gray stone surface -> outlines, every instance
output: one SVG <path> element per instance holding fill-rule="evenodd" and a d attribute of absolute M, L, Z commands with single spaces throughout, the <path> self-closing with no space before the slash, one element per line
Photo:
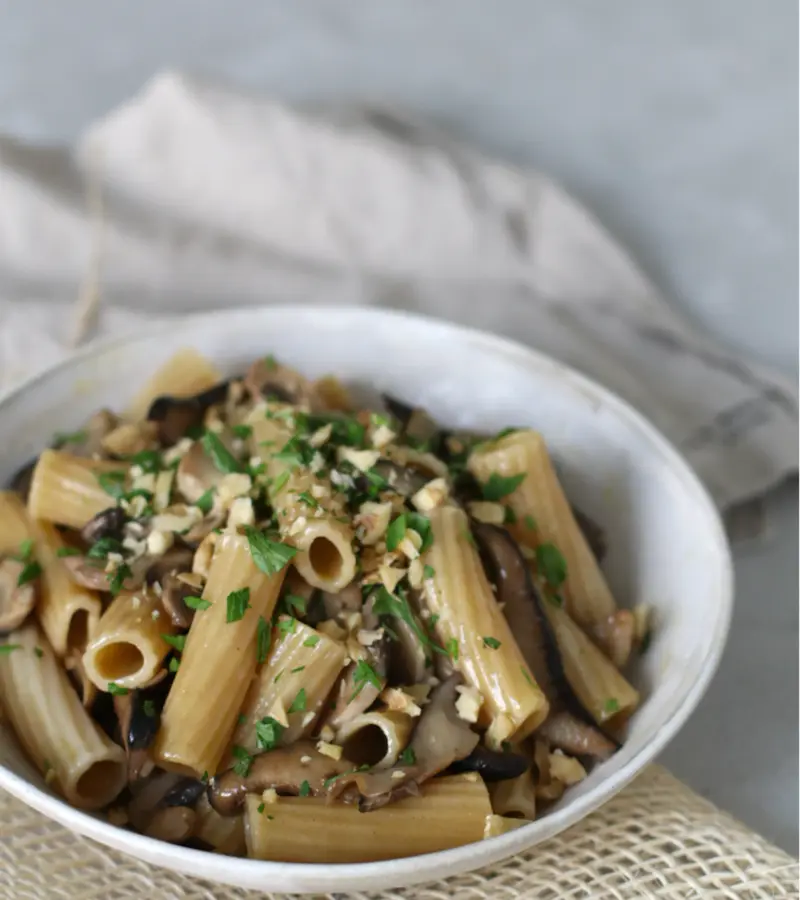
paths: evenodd
<path fill-rule="evenodd" d="M 433 119 L 488 150 L 553 173 L 625 242 L 664 291 L 704 327 L 744 352 L 796 372 L 798 343 L 797 4 L 791 0 L 397 0 L 229 0 L 224 4 L 206 0 L 71 0 L 0 0 L 0 130 L 43 141 L 68 141 L 95 117 L 130 95 L 157 69 L 174 65 L 211 73 L 294 100 L 362 100 L 393 103 Z M 797 700 L 797 493 L 793 489 L 770 504 L 776 536 L 769 544 L 737 552 L 738 597 L 732 637 L 719 675 L 693 720 L 664 755 L 664 762 L 700 791 L 791 851 L 797 848 L 798 745 Z"/>

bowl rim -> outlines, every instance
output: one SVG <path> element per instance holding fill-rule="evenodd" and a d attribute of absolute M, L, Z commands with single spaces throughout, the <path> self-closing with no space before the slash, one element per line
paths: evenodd
<path fill-rule="evenodd" d="M 413 327 L 442 329 L 462 343 L 468 340 L 472 353 L 484 352 L 517 358 L 536 371 L 549 370 L 569 383 L 571 389 L 600 400 L 613 416 L 636 428 L 665 462 L 695 506 L 695 515 L 703 515 L 712 553 L 720 570 L 714 632 L 694 683 L 688 688 L 673 714 L 656 729 L 649 742 L 616 772 L 609 775 L 587 794 L 540 819 L 503 835 L 442 851 L 390 860 L 355 863 L 297 863 L 230 857 L 174 845 L 122 829 L 39 788 L 0 763 L 0 786 L 30 807 L 78 833 L 146 861 L 188 874 L 225 883 L 252 886 L 258 881 L 268 890 L 271 879 L 279 890 L 299 892 L 393 886 L 443 878 L 497 862 L 558 835 L 610 800 L 665 748 L 694 711 L 717 670 L 728 636 L 732 615 L 734 590 L 733 561 L 720 515 L 708 491 L 686 459 L 648 419 L 625 400 L 590 377 L 544 353 L 506 337 L 425 314 L 372 306 L 293 303 L 242 307 L 201 312 L 179 317 L 185 331 L 244 316 L 251 328 L 253 316 L 354 315 L 381 321 L 403 321 Z M 124 336 L 98 337 L 61 360 L 0 392 L 0 434 L 5 405 L 79 363 L 158 334 L 165 319 L 131 331 Z M 531 841 L 530 830 L 547 822 L 547 833 Z"/>

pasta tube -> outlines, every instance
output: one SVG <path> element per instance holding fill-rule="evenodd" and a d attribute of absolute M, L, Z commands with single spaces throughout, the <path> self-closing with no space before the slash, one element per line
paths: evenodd
<path fill-rule="evenodd" d="M 487 738 L 495 747 L 514 736 L 519 740 L 539 726 L 548 713 L 548 702 L 533 677 L 493 594 L 477 551 L 471 541 L 466 514 L 461 509 L 451 506 L 434 509 L 430 514 L 433 542 L 424 555 L 424 563 L 433 568 L 433 575 L 425 580 L 424 589 L 428 610 L 437 617 L 434 627 L 437 637 L 469 684 L 479 692 L 482 706 L 480 719 L 490 723 Z"/>
<path fill-rule="evenodd" d="M 20 646 L 10 652 L 0 654 L 0 696 L 7 714 L 21 743 L 48 783 L 53 783 L 72 805 L 87 809 L 97 809 L 111 802 L 124 788 L 127 778 L 127 769 L 122 748 L 111 742 L 92 720 L 82 706 L 66 674 L 36 623 L 30 619 L 7 643 Z"/>
<path fill-rule="evenodd" d="M 212 605 L 196 611 L 185 645 L 180 666 L 164 707 L 154 751 L 156 763 L 166 769 L 201 776 L 204 772 L 215 773 L 234 728 L 242 698 L 256 670 L 259 621 L 269 621 L 277 601 L 286 569 L 269 576 L 257 568 L 251 556 L 247 538 L 237 534 L 223 534 L 218 539 L 202 598 Z M 229 621 L 227 611 L 229 594 L 248 590 L 248 605 L 240 619 Z"/>
<path fill-rule="evenodd" d="M 275 632 L 278 636 L 265 663 L 261 668 L 247 695 L 232 742 L 254 753 L 257 749 L 255 724 L 264 717 L 272 717 L 284 727 L 280 741 L 283 746 L 311 733 L 316 719 L 341 671 L 347 654 L 343 644 L 309 626 L 287 617 L 281 617 Z"/>
<path fill-rule="evenodd" d="M 169 616 L 162 614 L 161 604 L 154 592 L 144 589 L 134 592 L 120 592 L 100 618 L 93 636 L 84 653 L 83 663 L 87 678 L 101 690 L 107 691 L 110 681 L 124 688 L 140 687 L 154 678 L 171 648 L 162 635 L 172 636 L 176 629 Z"/>
<path fill-rule="evenodd" d="M 543 544 L 552 544 L 561 552 L 566 563 L 566 579 L 560 590 L 565 600 L 567 609 L 580 625 L 590 630 L 596 624 L 606 621 L 616 610 L 616 603 L 599 565 L 575 519 L 551 461 L 543 437 L 535 431 L 527 430 L 514 432 L 482 449 L 478 448 L 471 454 L 468 465 L 477 480 L 488 486 L 493 475 L 504 477 L 523 475 L 522 481 L 505 499 L 515 513 L 516 522 L 507 526 L 518 541 L 534 549 Z"/>
<path fill-rule="evenodd" d="M 40 456 L 33 473 L 28 502 L 28 511 L 32 518 L 52 522 L 75 529 L 80 529 L 97 514 L 115 505 L 115 499 L 101 485 L 100 476 L 110 473 L 122 473 L 119 483 L 124 484 L 129 466 L 122 462 L 99 461 L 75 456 L 61 451 L 45 450 Z"/>
<path fill-rule="evenodd" d="M 18 494 L 10 491 L 0 491 L 0 556 L 19 554 L 22 543 L 34 538 L 30 521 L 26 513 L 25 507 Z"/>
<path fill-rule="evenodd" d="M 42 521 L 33 521 L 32 526 L 35 543 L 35 554 L 43 569 L 39 599 L 36 610 L 41 626 L 57 655 L 63 657 L 70 651 L 75 650 L 83 652 L 97 628 L 102 609 L 101 602 L 97 594 L 78 585 L 74 582 L 62 560 L 58 556 L 58 552 L 65 544 L 56 527 L 50 523 Z"/>
<path fill-rule="evenodd" d="M 584 708 L 588 711 L 599 725 L 628 717 L 639 705 L 639 695 L 609 659 L 592 641 L 564 609 L 551 601 L 545 601 L 543 608 L 556 640 L 566 679 Z"/>
<path fill-rule="evenodd" d="M 388 710 L 364 713 L 343 724 L 339 729 L 336 736 L 337 741 L 343 748 L 344 756 L 357 765 L 368 765 L 373 769 L 383 769 L 390 768 L 397 763 L 400 753 L 405 749 L 415 722 L 411 717 L 402 713 Z"/>
<path fill-rule="evenodd" d="M 186 397 L 192 396 L 207 390 L 222 380 L 222 376 L 218 369 L 207 359 L 195 350 L 190 348 L 185 348 L 176 352 L 149 380 L 133 400 L 126 417 L 135 421 L 144 419 L 153 401 L 161 396 Z"/>
<path fill-rule="evenodd" d="M 298 549 L 292 564 L 309 584 L 332 593 L 339 592 L 352 581 L 356 573 L 356 559 L 353 547 L 354 534 L 350 522 L 341 520 L 344 511 L 340 497 L 333 490 L 328 480 L 283 458 L 280 452 L 292 435 L 284 424 L 278 420 L 258 418 L 253 424 L 252 441 L 254 453 L 264 458 L 271 483 L 269 488 L 270 500 L 277 513 L 279 529 L 284 539 Z"/>
<path fill-rule="evenodd" d="M 247 795 L 244 827 L 249 857 L 265 860 L 313 863 L 353 863 L 399 858 L 438 851 L 482 840 L 486 817 L 492 814 L 486 786 L 474 772 L 464 775 L 436 778 L 423 785 L 421 796 L 408 798 L 365 814 L 352 805 L 332 804 L 321 798 L 281 798 L 275 803 L 262 805 L 259 795 Z"/>

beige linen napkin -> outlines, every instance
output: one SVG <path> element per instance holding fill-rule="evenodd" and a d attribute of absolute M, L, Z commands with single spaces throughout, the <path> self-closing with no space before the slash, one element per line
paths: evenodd
<path fill-rule="evenodd" d="M 371 304 L 422 311 L 510 336 L 558 357 L 601 381 L 646 414 L 687 456 L 723 508 L 756 497 L 797 471 L 797 396 L 793 385 L 713 344 L 680 320 L 601 226 L 547 177 L 481 157 L 434 131 L 389 112 L 373 110 L 298 112 L 265 99 L 173 72 L 156 77 L 138 96 L 91 127 L 73 149 L 33 148 L 0 138 L 0 385 L 5 385 L 61 356 L 74 322 L 79 286 L 102 298 L 97 332 L 114 334 L 159 318 L 224 306 L 284 302 Z"/>

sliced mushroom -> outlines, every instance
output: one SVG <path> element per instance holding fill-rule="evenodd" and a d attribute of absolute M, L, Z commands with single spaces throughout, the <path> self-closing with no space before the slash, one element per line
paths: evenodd
<path fill-rule="evenodd" d="M 6 634 L 21 626 L 36 604 L 38 578 L 20 585 L 19 580 L 25 569 L 26 564 L 12 557 L 7 557 L 0 560 L 0 635 Z"/>
<path fill-rule="evenodd" d="M 354 581 L 337 593 L 321 592 L 321 596 L 327 618 L 337 618 L 348 613 L 360 612 L 362 608 L 362 596 L 360 587 Z"/>
<path fill-rule="evenodd" d="M 209 490 L 217 487 L 224 477 L 224 473 L 217 468 L 211 459 L 206 453 L 202 443 L 197 440 L 181 459 L 176 474 L 176 483 L 178 490 L 189 503 L 195 503 Z"/>
<path fill-rule="evenodd" d="M 377 699 L 387 682 L 389 659 L 388 639 L 384 637 L 364 649 L 366 660 L 380 680 L 380 686 L 356 680 L 357 662 L 350 664 L 344 671 L 332 693 L 335 698 L 334 708 L 324 723 L 336 731 L 344 724 L 368 710 Z M 365 621 L 369 621 L 369 613 Z M 377 625 L 377 618 L 373 619 Z"/>
<path fill-rule="evenodd" d="M 115 414 L 106 409 L 101 409 L 90 417 L 82 429 L 56 443 L 57 449 L 62 449 L 75 456 L 88 457 L 95 457 L 104 456 L 102 444 L 103 439 L 116 428 L 120 420 Z"/>
<path fill-rule="evenodd" d="M 164 797 L 182 780 L 182 776 L 174 772 L 158 771 L 153 776 L 130 786 L 133 798 L 128 806 L 128 814 L 132 825 L 138 831 L 143 831 L 156 812 L 163 807 Z"/>
<path fill-rule="evenodd" d="M 122 508 L 113 506 L 97 514 L 84 525 L 80 532 L 82 540 L 91 545 L 103 538 L 112 538 L 119 541 L 123 540 L 123 533 L 128 517 Z"/>
<path fill-rule="evenodd" d="M 413 407 L 387 394 L 382 394 L 381 398 L 389 411 L 401 424 L 403 436 L 408 440 L 427 444 L 433 451 L 437 448 L 441 439 L 442 433 L 438 425 L 424 409 L 417 407 Z"/>
<path fill-rule="evenodd" d="M 162 802 L 164 806 L 173 806 L 193 808 L 202 795 L 205 793 L 207 784 L 197 778 L 187 777 L 181 780 L 165 794 Z"/>
<path fill-rule="evenodd" d="M 173 623 L 179 630 L 187 631 L 193 620 L 195 610 L 186 604 L 186 599 L 190 597 L 196 598 L 201 596 L 203 587 L 198 581 L 194 583 L 186 581 L 174 574 L 170 573 L 163 577 L 160 583 L 162 587 L 161 604 Z"/>
<path fill-rule="evenodd" d="M 607 550 L 607 542 L 604 530 L 592 519 L 575 506 L 572 506 L 572 512 L 575 519 L 588 544 L 598 563 L 601 563 L 605 557 Z"/>
<path fill-rule="evenodd" d="M 536 733 L 538 737 L 574 756 L 590 757 L 602 761 L 608 759 L 618 749 L 618 745 L 592 725 L 582 721 L 566 710 L 561 710 L 549 716 Z"/>
<path fill-rule="evenodd" d="M 189 430 L 202 426 L 206 412 L 211 407 L 226 401 L 230 381 L 224 381 L 195 396 L 183 398 L 168 396 L 162 396 L 153 401 L 146 416 L 149 421 L 158 423 L 161 444 L 168 447 L 175 444 L 186 435 Z"/>
<path fill-rule="evenodd" d="M 266 398 L 289 404 L 311 406 L 316 397 L 313 384 L 297 372 L 276 362 L 270 358 L 258 360 L 252 364 L 244 379 L 244 386 L 254 400 Z"/>
<path fill-rule="evenodd" d="M 145 568 L 145 579 L 148 584 L 163 583 L 167 576 L 191 572 L 194 553 L 192 548 L 176 544 L 160 556 L 145 556 L 135 562 L 134 567 L 139 564 Z"/>
<path fill-rule="evenodd" d="M 496 751 L 479 744 L 468 756 L 454 763 L 448 771 L 452 773 L 475 771 L 479 773 L 485 782 L 494 782 L 516 778 L 522 775 L 530 765 L 530 760 L 525 756 L 516 753 Z"/>
<path fill-rule="evenodd" d="M 146 836 L 174 844 L 180 844 L 191 838 L 195 825 L 196 815 L 193 809 L 179 806 L 170 806 L 156 810 L 143 831 Z"/>
<path fill-rule="evenodd" d="M 429 703 L 425 706 L 414 731 L 408 748 L 414 763 L 380 771 L 358 771 L 346 774 L 331 784 L 328 791 L 329 796 L 358 804 L 360 812 L 370 812 L 400 798 L 418 793 L 420 784 L 472 753 L 479 740 L 479 735 L 471 730 L 468 724 L 457 716 L 455 704 L 457 695 L 456 688 L 462 679 L 456 675 L 440 685 L 432 692 Z"/>
<path fill-rule="evenodd" d="M 591 723 L 591 717 L 584 711 L 566 679 L 555 639 L 541 608 L 542 600 L 534 584 L 524 558 L 516 542 L 506 530 L 500 527 L 472 521 L 472 530 L 479 547 L 488 576 L 497 588 L 497 600 L 504 604 L 503 611 L 518 645 L 536 681 L 551 704 L 549 718 L 541 728 L 546 730 L 553 745 L 569 751 L 575 741 L 579 741 L 589 748 L 587 754 L 604 760 L 617 746 Z M 554 726 L 546 727 L 550 719 L 557 719 Z M 567 718 L 556 718 L 560 712 L 567 714 Z"/>
<path fill-rule="evenodd" d="M 255 756 L 247 776 L 238 775 L 232 768 L 212 779 L 208 788 L 208 799 L 214 809 L 222 816 L 233 816 L 240 812 L 247 793 L 262 793 L 268 789 L 274 789 L 280 795 L 298 795 L 304 782 L 308 783 L 310 794 L 315 795 L 326 794 L 326 781 L 353 769 L 355 764 L 345 759 L 335 760 L 318 752 L 314 743 L 307 740 L 300 740 L 287 747 L 280 747 Z"/>
<path fill-rule="evenodd" d="M 431 479 L 431 474 L 412 467 L 405 467 L 385 459 L 377 461 L 373 470 L 387 482 L 390 488 L 405 497 L 411 497 L 424 487 Z M 356 486 L 360 489 L 365 489 L 368 485 L 367 479 L 363 476 L 358 476 L 356 480 Z"/>
<path fill-rule="evenodd" d="M 92 590 L 106 592 L 110 590 L 108 575 L 105 570 L 105 564 L 103 560 L 90 558 L 83 556 L 67 556 L 62 559 L 73 581 L 77 584 Z"/>
<path fill-rule="evenodd" d="M 594 623 L 591 629 L 591 635 L 595 641 L 609 656 L 616 667 L 622 669 L 627 665 L 633 648 L 636 629 L 636 621 L 633 611 L 626 609 L 618 609 L 604 620 Z"/>

